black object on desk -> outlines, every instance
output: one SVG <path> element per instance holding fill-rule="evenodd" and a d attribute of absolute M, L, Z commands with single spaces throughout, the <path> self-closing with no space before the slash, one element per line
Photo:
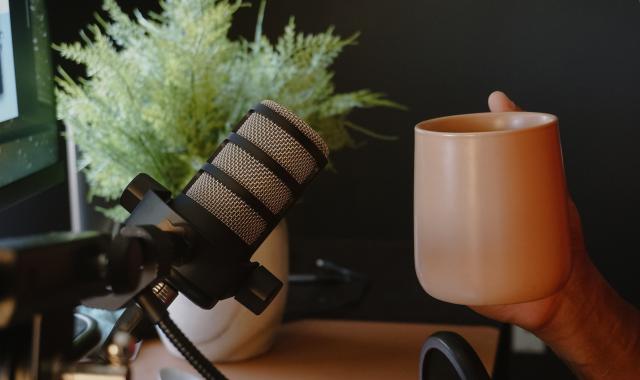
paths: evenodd
<path fill-rule="evenodd" d="M 293 273 L 288 276 L 289 288 L 287 307 L 284 318 L 287 321 L 313 317 L 342 310 L 351 307 L 356 307 L 362 300 L 369 288 L 369 279 L 363 274 L 324 259 L 316 259 L 314 269 L 308 273 Z"/>
<path fill-rule="evenodd" d="M 447 379 L 472 380 L 491 380 L 477 354 L 471 346 L 463 337 L 456 333 L 448 331 L 441 331 L 430 336 L 425 343 L 421 351 L 420 362 L 420 380 L 438 379 L 440 380 Z"/>

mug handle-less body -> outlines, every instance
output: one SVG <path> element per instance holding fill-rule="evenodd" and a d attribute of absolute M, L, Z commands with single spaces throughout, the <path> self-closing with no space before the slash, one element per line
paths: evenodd
<path fill-rule="evenodd" d="M 420 367 L 419 371 L 421 380 L 433 380 L 430 376 L 430 365 L 436 365 L 436 355 L 438 352 L 443 355 L 447 359 L 448 363 L 454 370 L 457 376 L 461 380 L 490 380 L 489 376 L 477 354 L 467 341 L 461 335 L 448 331 L 440 331 L 431 335 L 423 345 L 420 356 Z"/>
<path fill-rule="evenodd" d="M 553 294 L 564 285 L 570 272 L 571 262 L 566 188 L 557 118 L 553 115 L 527 112 L 507 112 L 458 115 L 428 120 L 418 124 L 415 129 L 414 190 L 414 252 L 416 272 L 423 289 L 432 296 L 443 301 L 466 305 L 491 305 L 519 303 L 543 298 Z"/>

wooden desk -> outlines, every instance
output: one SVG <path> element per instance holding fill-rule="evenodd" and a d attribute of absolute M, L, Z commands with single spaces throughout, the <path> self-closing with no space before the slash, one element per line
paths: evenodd
<path fill-rule="evenodd" d="M 461 326 L 426 324 L 322 320 L 303 320 L 283 325 L 274 347 L 267 353 L 259 357 L 241 362 L 216 365 L 231 380 L 257 379 L 264 380 L 302 379 L 306 380 L 323 379 L 381 379 L 418 379 L 419 351 L 427 337 L 436 331 L 447 330 L 456 332 L 465 337 L 474 348 L 490 374 L 493 367 L 498 344 L 499 332 L 497 328 L 484 326 Z M 158 371 L 165 367 L 173 367 L 195 374 L 187 362 L 168 353 L 158 340 L 144 342 L 138 357 L 132 366 L 133 380 L 158 379 Z"/>

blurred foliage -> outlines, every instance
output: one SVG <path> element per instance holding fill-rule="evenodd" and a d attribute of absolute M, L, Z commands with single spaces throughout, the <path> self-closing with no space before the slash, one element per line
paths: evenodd
<path fill-rule="evenodd" d="M 138 173 L 145 172 L 176 193 L 183 187 L 251 106 L 264 99 L 271 99 L 288 107 L 310 123 L 324 138 L 332 150 L 355 145 L 349 130 L 368 131 L 346 120 L 352 109 L 379 106 L 398 107 L 378 93 L 362 90 L 346 93 L 335 93 L 330 66 L 345 47 L 354 43 L 358 35 L 345 38 L 335 35 L 331 27 L 322 33 L 311 35 L 298 32 L 292 17 L 278 40 L 272 43 L 261 33 L 265 4 L 261 2 L 254 40 L 230 39 L 228 34 L 235 12 L 247 4 L 217 0 L 166 0 L 161 2 L 161 12 L 144 15 L 137 10 L 131 15 L 125 14 L 115 0 L 105 0 L 102 5 L 107 18 L 96 15 L 96 22 L 80 33 L 81 42 L 53 45 L 62 57 L 86 67 L 86 78 L 73 79 L 59 67 L 56 91 L 58 117 L 72 128 L 73 137 L 82 154 L 81 164 L 90 185 L 90 196 L 99 196 L 110 200 L 117 199 L 130 180 Z M 122 208 L 101 210 L 114 220 L 123 220 L 126 214 Z"/>

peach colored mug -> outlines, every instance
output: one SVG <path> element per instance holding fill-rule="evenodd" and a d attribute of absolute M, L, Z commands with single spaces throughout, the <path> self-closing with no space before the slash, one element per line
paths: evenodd
<path fill-rule="evenodd" d="M 522 112 L 463 114 L 420 122 L 415 128 L 414 215 L 414 247 L 416 271 L 422 287 L 435 298 L 457 304 L 480 305 L 518 303 L 542 298 L 553 294 L 565 283 L 571 267 L 570 238 L 568 223 L 567 194 L 560 143 L 557 118 L 549 114 Z"/>

